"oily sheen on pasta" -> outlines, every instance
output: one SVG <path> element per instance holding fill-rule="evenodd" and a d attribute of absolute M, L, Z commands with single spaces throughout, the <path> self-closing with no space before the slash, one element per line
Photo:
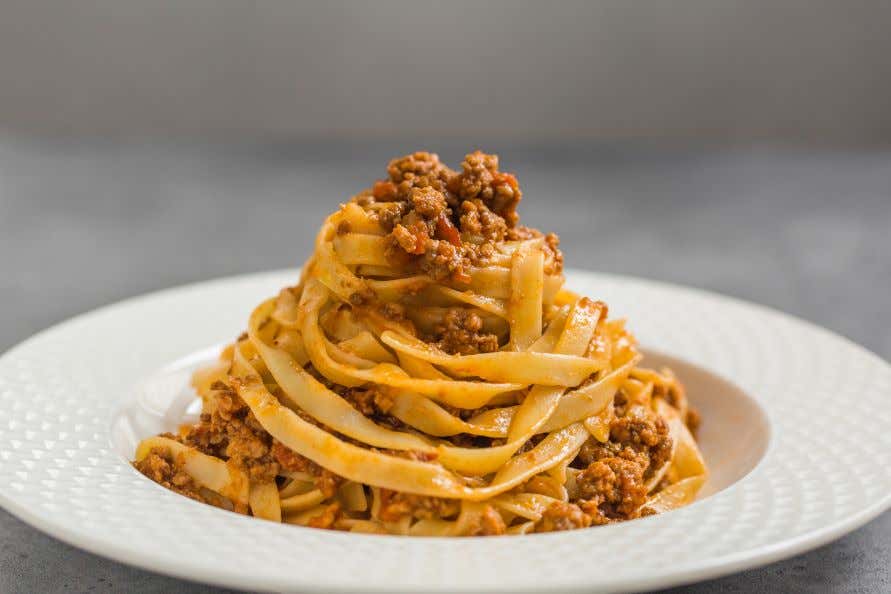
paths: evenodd
<path fill-rule="evenodd" d="M 589 527 L 662 512 L 690 503 L 705 480 L 706 469 L 693 435 L 699 416 L 688 406 L 683 388 L 669 370 L 654 371 L 639 366 L 642 358 L 622 321 L 609 319 L 606 304 L 564 289 L 558 238 L 520 225 L 516 209 L 522 195 L 515 176 L 499 171 L 498 157 L 477 152 L 467 155 L 456 173 L 433 154 L 418 152 L 391 161 L 387 178 L 358 194 L 324 221 L 298 283 L 258 305 L 249 318 L 246 332 L 223 351 L 217 363 L 197 372 L 192 382 L 204 405 L 198 423 L 139 443 L 134 467 L 163 486 L 200 501 L 267 520 L 356 532 L 438 536 L 522 534 Z"/>

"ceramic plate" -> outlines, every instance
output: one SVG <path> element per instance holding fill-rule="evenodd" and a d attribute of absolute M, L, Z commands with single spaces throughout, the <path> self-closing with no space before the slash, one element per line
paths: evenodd
<path fill-rule="evenodd" d="M 204 506 L 160 487 L 137 473 L 127 462 L 138 439 L 175 426 L 195 410 L 187 379 L 192 368 L 216 356 L 216 347 L 240 334 L 254 305 L 297 279 L 296 271 L 282 271 L 207 282 L 136 298 L 75 318 L 29 339 L 0 358 L 0 505 L 23 520 L 68 543 L 116 560 L 182 578 L 253 590 L 421 592 L 611 591 L 654 588 L 700 580 L 771 562 L 816 547 L 855 529 L 891 506 L 891 365 L 837 335 L 775 311 L 701 291 L 636 279 L 573 271 L 567 273 L 569 288 L 608 302 L 611 316 L 624 316 L 642 344 L 649 364 L 674 366 L 703 418 L 700 441 L 711 475 L 697 502 L 683 509 L 631 522 L 577 531 L 512 537 L 449 539 L 358 535 L 269 523 Z"/>

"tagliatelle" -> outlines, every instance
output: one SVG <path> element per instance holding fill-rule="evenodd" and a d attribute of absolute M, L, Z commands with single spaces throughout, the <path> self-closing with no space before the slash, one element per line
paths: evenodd
<path fill-rule="evenodd" d="M 136 450 L 135 457 L 137 463 L 147 458 L 153 450 L 161 450 L 173 457 L 182 467 L 184 471 L 201 486 L 217 493 L 222 496 L 232 500 L 236 504 L 245 505 L 248 501 L 250 486 L 248 479 L 241 470 L 228 466 L 225 462 L 196 450 L 168 437 L 159 436 L 148 438 L 142 441 Z"/>
<path fill-rule="evenodd" d="M 193 384 L 204 405 L 198 424 L 140 442 L 134 464 L 141 472 L 165 486 L 199 500 L 271 521 L 365 533 L 438 536 L 517 534 L 585 527 L 667 511 L 691 502 L 706 479 L 706 466 L 691 431 L 696 418 L 675 375 L 637 367 L 642 358 L 621 321 L 608 320 L 606 305 L 563 289 L 562 260 L 555 238 L 518 225 L 515 208 L 522 194 L 513 175 L 498 172 L 497 158 L 477 152 L 467 156 L 459 174 L 443 166 L 433 154 L 417 153 L 390 162 L 388 176 L 325 219 L 298 283 L 255 307 L 245 334 L 223 351 L 219 361 L 195 373 Z"/>
<path fill-rule="evenodd" d="M 596 371 L 603 367 L 603 362 L 579 356 L 528 351 L 503 351 L 462 356 L 450 355 L 440 352 L 419 340 L 386 331 L 381 337 L 381 341 L 398 352 L 405 353 L 434 364 L 460 377 L 477 377 L 494 382 L 512 380 L 520 382 L 524 385 L 533 384 L 560 386 L 576 385 Z"/>

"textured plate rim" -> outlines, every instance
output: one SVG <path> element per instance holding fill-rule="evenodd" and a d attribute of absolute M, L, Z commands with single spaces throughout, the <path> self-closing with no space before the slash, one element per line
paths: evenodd
<path fill-rule="evenodd" d="M 65 525 L 36 513 L 33 507 L 19 502 L 5 486 L 0 486 L 0 507 L 37 529 L 73 546 L 129 565 L 196 582 L 252 589 L 355 592 L 362 591 L 408 591 L 411 585 L 366 584 L 357 586 L 354 582 L 322 583 L 290 579 L 283 582 L 248 573 L 236 574 L 196 573 L 196 567 L 186 559 L 178 564 L 139 547 L 120 549 L 107 538 Z M 554 581 L 553 586 L 563 591 L 590 591 L 594 587 L 615 591 L 672 586 L 713 578 L 777 561 L 817 548 L 859 528 L 891 507 L 891 491 L 857 511 L 817 529 L 761 547 L 753 551 L 743 551 L 711 557 L 703 557 L 678 565 L 671 572 L 631 578 L 604 579 L 595 584 L 570 579 Z M 863 357 L 888 372 L 891 368 L 882 358 L 845 337 L 810 322 L 771 308 L 698 288 L 634 277 L 599 273 L 576 269 L 567 271 L 567 278 L 588 282 L 607 281 L 619 284 L 633 284 L 694 295 L 721 305 L 732 305 L 745 308 L 760 315 L 778 318 L 809 332 L 815 332 L 840 345 L 856 351 Z M 7 362 L 35 343 L 99 316 L 112 314 L 144 303 L 190 291 L 220 289 L 234 282 L 256 282 L 295 274 L 293 268 L 219 278 L 169 288 L 125 299 L 81 314 L 41 331 L 12 347 L 0 356 L 0 363 Z M 518 587 L 514 582 L 498 587 L 484 586 L 484 591 L 539 591 L 535 583 Z M 441 587 L 433 582 L 425 586 L 425 591 L 435 592 L 455 590 L 454 586 Z M 564 534 L 536 535 L 537 540 L 561 538 Z M 382 541 L 403 541 L 397 537 L 363 537 Z M 762 472 L 763 460 L 743 482 Z M 771 439 L 769 454 L 777 447 L 775 440 Z M 647 523 L 656 518 L 648 518 L 632 524 Z M 337 535 L 356 539 L 356 535 Z M 430 542 L 441 539 L 424 539 Z"/>

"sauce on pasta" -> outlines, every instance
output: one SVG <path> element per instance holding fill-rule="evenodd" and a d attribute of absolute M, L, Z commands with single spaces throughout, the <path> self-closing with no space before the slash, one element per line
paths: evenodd
<path fill-rule="evenodd" d="M 467 154 L 459 172 L 447 168 L 434 153 L 418 152 L 390 161 L 385 178 L 357 195 L 325 220 L 298 283 L 258 305 L 248 320 L 247 331 L 222 352 L 218 362 L 196 372 L 192 382 L 203 403 L 199 423 L 140 442 L 133 465 L 156 483 L 202 502 L 271 521 L 356 532 L 438 536 L 521 534 L 583 528 L 664 512 L 691 502 L 706 478 L 706 467 L 693 436 L 698 418 L 670 370 L 647 370 L 623 321 L 608 318 L 608 305 L 565 289 L 558 238 L 521 225 L 516 209 L 523 196 L 515 176 L 500 171 L 497 155 Z"/>

